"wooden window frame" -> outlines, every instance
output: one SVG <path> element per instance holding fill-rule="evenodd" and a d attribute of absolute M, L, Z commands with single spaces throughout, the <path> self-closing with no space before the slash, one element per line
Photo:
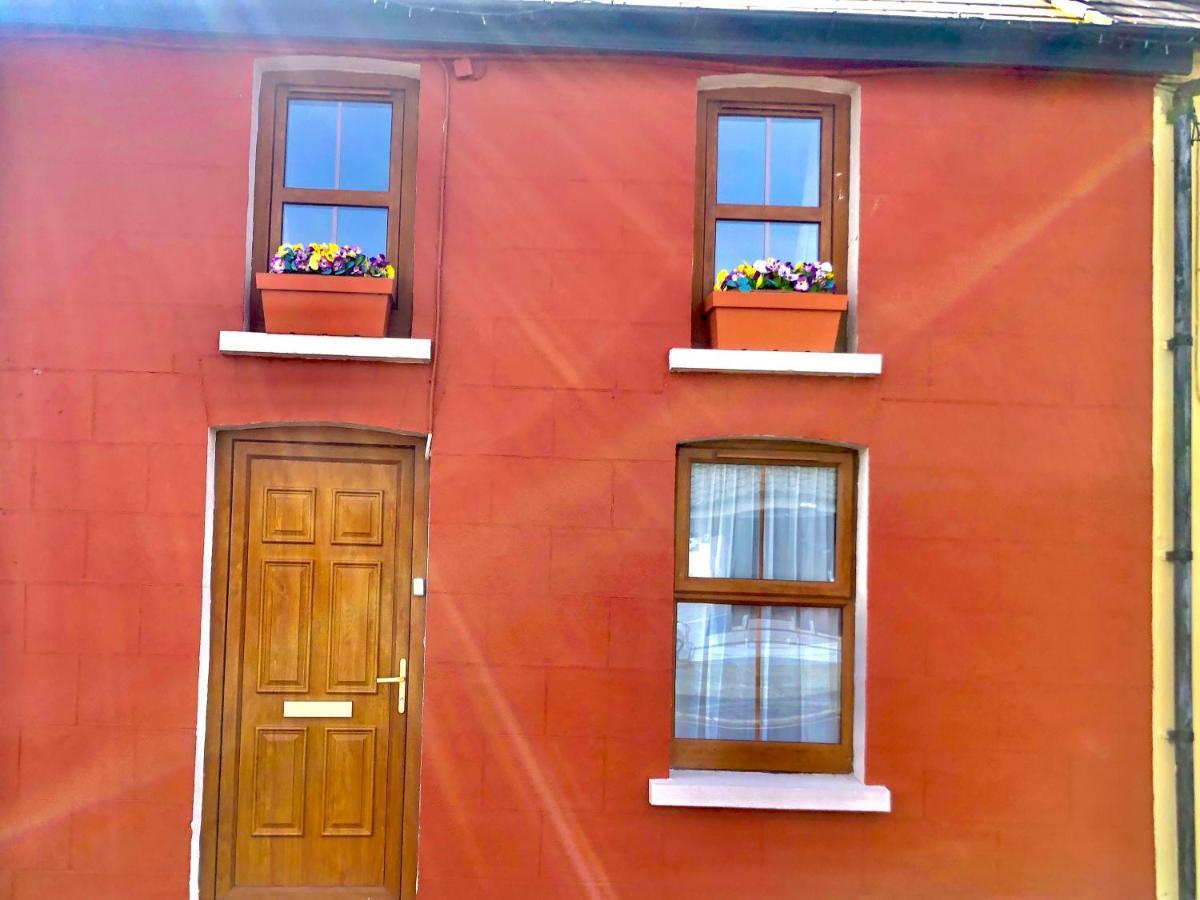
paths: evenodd
<path fill-rule="evenodd" d="M 824 446 L 765 441 L 724 441 L 679 447 L 677 452 L 676 485 L 675 602 L 707 602 L 736 605 L 839 608 L 841 612 L 840 742 L 832 744 L 681 738 L 671 737 L 671 764 L 672 768 L 821 773 L 850 773 L 853 765 L 857 503 L 857 454 L 852 450 Z M 831 583 L 692 577 L 688 574 L 691 468 L 695 463 L 720 463 L 758 465 L 831 465 L 837 468 L 837 519 L 835 525 L 835 579 Z"/>
<path fill-rule="evenodd" d="M 304 70 L 269 72 L 262 75 L 255 163 L 251 272 L 266 272 L 271 255 L 281 242 L 283 203 L 297 203 L 380 207 L 388 209 L 386 253 L 396 270 L 396 285 L 388 336 L 406 337 L 411 335 L 413 278 L 413 229 L 417 144 L 418 80 L 386 74 Z M 287 188 L 283 185 L 288 101 L 293 98 L 359 101 L 390 101 L 393 107 L 389 185 L 387 191 L 362 191 L 334 189 Z M 248 302 L 248 328 L 261 332 L 264 326 L 260 292 L 251 283 Z"/>
<path fill-rule="evenodd" d="M 697 186 L 693 299 L 693 345 L 709 346 L 709 338 L 703 314 L 704 297 L 711 292 L 715 279 L 714 255 L 716 223 L 718 219 L 811 223 L 820 225 L 819 256 L 833 263 L 838 293 L 846 293 L 849 249 L 850 96 L 786 88 L 719 88 L 698 92 Z M 717 164 L 717 129 L 719 116 L 728 114 L 821 119 L 820 203 L 816 207 L 746 204 L 718 204 L 716 198 Z"/>

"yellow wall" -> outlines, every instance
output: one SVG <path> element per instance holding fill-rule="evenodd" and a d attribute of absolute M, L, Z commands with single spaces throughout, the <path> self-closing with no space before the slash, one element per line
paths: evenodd
<path fill-rule="evenodd" d="M 1169 900 L 1178 897 L 1173 746 L 1166 740 L 1166 732 L 1173 727 L 1173 606 L 1171 565 L 1164 559 L 1172 539 L 1172 354 L 1165 346 L 1172 332 L 1174 262 L 1173 243 L 1174 190 L 1173 185 L 1173 131 L 1166 114 L 1172 102 L 1169 84 L 1156 90 L 1154 108 L 1155 220 L 1153 253 L 1154 378 L 1153 446 L 1155 501 L 1153 526 L 1152 607 L 1154 646 L 1153 677 L 1153 716 L 1154 812 L 1158 898 Z M 1193 483 L 1198 483 L 1196 424 L 1200 416 L 1193 390 Z M 1195 201 L 1200 193 L 1193 178 L 1193 239 L 1200 230 Z M 1194 658 L 1200 660 L 1197 628 L 1193 626 Z M 1195 540 L 1197 530 L 1193 527 L 1194 553 L 1200 552 Z M 1200 74 L 1194 66 L 1193 78 Z"/>

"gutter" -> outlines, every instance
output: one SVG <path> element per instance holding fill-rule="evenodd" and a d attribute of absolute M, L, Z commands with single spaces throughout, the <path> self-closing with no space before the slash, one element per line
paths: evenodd
<path fill-rule="evenodd" d="M 1180 900 L 1196 900 L 1196 857 L 1192 627 L 1192 561 L 1191 410 L 1193 338 L 1192 329 L 1193 282 L 1192 275 L 1193 155 L 1198 127 L 1193 100 L 1200 92 L 1200 79 L 1177 85 L 1170 114 L 1174 138 L 1174 274 L 1173 335 L 1167 344 L 1173 355 L 1173 456 L 1172 471 L 1173 527 L 1172 550 L 1165 555 L 1172 566 L 1174 638 L 1174 727 L 1167 733 L 1174 749 L 1178 887 Z"/>
<path fill-rule="evenodd" d="M 76 36 L 168 35 L 222 41 L 239 38 L 395 45 L 460 53 L 469 51 L 645 54 L 754 61 L 1022 67 L 1147 75 L 1188 75 L 1198 33 L 1187 29 L 1102 23 L 1102 17 L 1080 0 L 1056 0 L 1062 21 L 1009 20 L 701 8 L 633 6 L 577 2 L 528 5 L 507 0 L 508 8 L 449 6 L 450 0 L 395 0 L 343 2 L 336 0 L 134 0 L 106 5 L 89 0 L 61 0 L 49 4 L 32 0 L 0 0 L 0 34 L 45 31 Z"/>

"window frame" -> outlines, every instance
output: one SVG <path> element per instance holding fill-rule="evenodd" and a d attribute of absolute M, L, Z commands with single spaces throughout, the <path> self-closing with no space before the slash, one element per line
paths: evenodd
<path fill-rule="evenodd" d="M 389 337 L 407 337 L 411 334 L 413 279 L 413 229 L 419 80 L 390 74 L 311 70 L 265 72 L 261 78 L 254 178 L 251 272 L 266 272 L 271 255 L 281 242 L 283 203 L 382 207 L 388 210 L 386 254 L 397 270 Z M 387 191 L 362 191 L 341 189 L 289 188 L 284 185 L 288 100 L 307 99 L 390 102 L 393 107 L 389 183 Z M 247 323 L 251 331 L 264 330 L 261 296 L 252 282 L 249 293 Z"/>
<path fill-rule="evenodd" d="M 856 604 L 857 479 L 858 461 L 855 450 L 817 445 L 767 441 L 721 441 L 679 446 L 677 451 L 676 476 L 674 620 L 677 634 L 679 602 L 698 602 L 738 605 L 839 608 L 841 612 L 840 741 L 834 744 L 683 738 L 674 737 L 676 668 L 673 663 L 671 763 L 672 768 L 817 773 L 851 773 L 853 764 L 854 689 Z M 690 577 L 688 573 L 689 556 L 691 467 L 697 462 L 757 465 L 834 465 L 838 470 L 837 517 L 835 524 L 835 580 L 831 583 Z"/>
<path fill-rule="evenodd" d="M 820 257 L 833 263 L 839 295 L 848 292 L 851 96 L 794 88 L 765 87 L 747 88 L 709 88 L 698 92 L 695 248 L 693 267 L 693 345 L 709 346 L 709 338 L 703 312 L 704 297 L 710 293 L 716 277 L 714 261 L 716 224 L 718 219 L 812 223 L 820 225 Z M 718 118 L 727 114 L 821 119 L 820 205 L 815 207 L 757 204 L 719 204 L 716 199 Z"/>

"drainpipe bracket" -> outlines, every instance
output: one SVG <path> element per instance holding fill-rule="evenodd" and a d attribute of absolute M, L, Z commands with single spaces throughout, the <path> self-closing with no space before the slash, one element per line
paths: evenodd
<path fill-rule="evenodd" d="M 1193 558 L 1193 552 L 1189 549 L 1174 549 L 1166 552 L 1165 557 L 1166 560 L 1173 563 L 1190 563 Z"/>
<path fill-rule="evenodd" d="M 1186 333 L 1179 333 L 1167 340 L 1166 345 L 1169 350 L 1174 350 L 1181 347 L 1189 347 L 1193 346 L 1193 335 Z"/>
<path fill-rule="evenodd" d="M 1177 730 L 1173 729 L 1167 731 L 1167 738 L 1170 743 L 1185 743 L 1190 744 L 1194 742 L 1194 732 L 1191 730 Z"/>

